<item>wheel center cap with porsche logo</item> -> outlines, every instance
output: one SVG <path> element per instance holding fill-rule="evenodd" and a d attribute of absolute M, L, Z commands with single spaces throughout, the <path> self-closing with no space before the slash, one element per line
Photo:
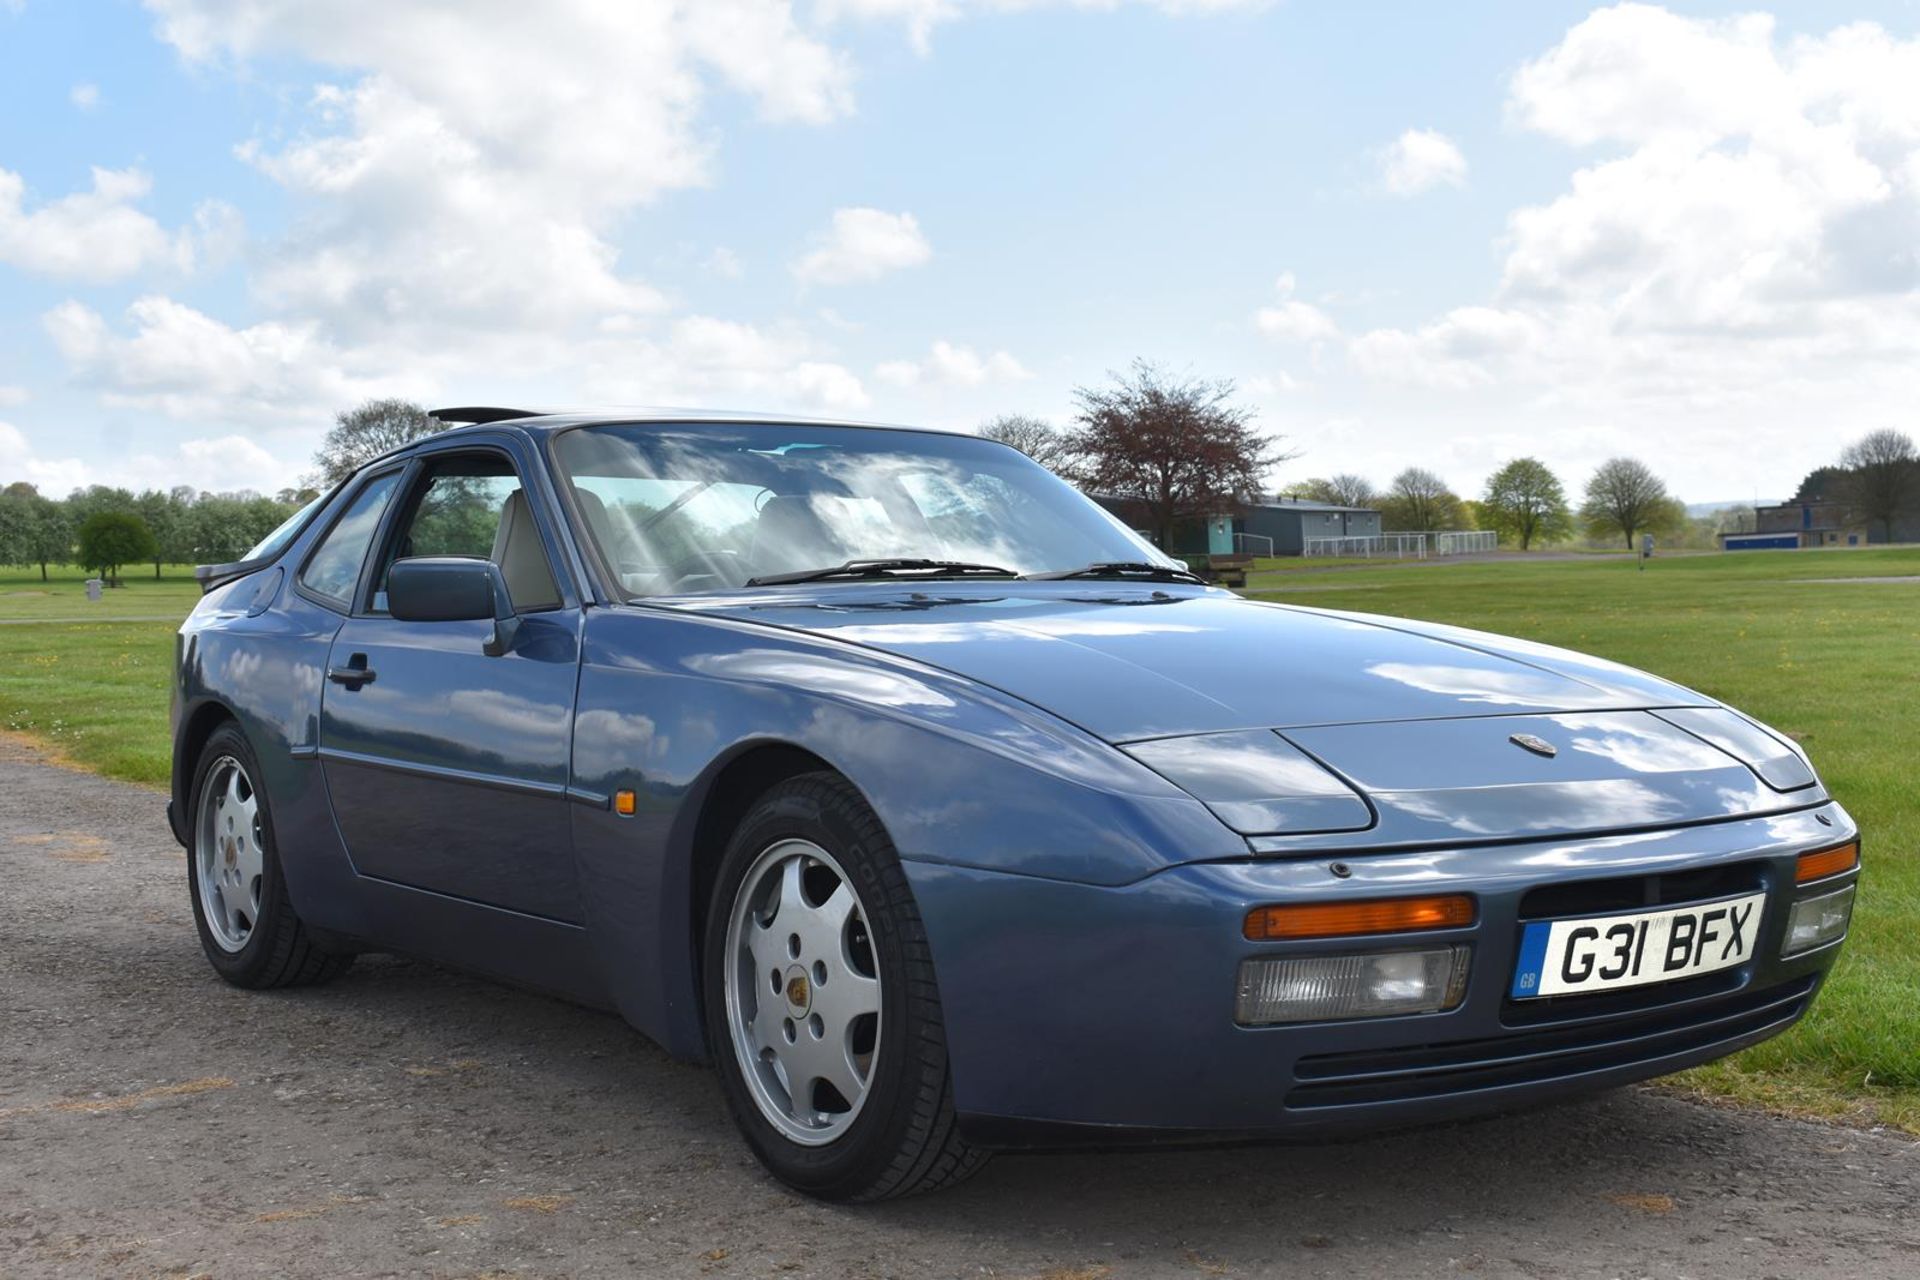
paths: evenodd
<path fill-rule="evenodd" d="M 785 996 L 794 1017 L 803 1017 L 809 1012 L 812 992 L 812 985 L 803 967 L 796 965 L 789 969 L 785 984 Z"/>
<path fill-rule="evenodd" d="M 1534 754 L 1551 759 L 1557 755 L 1557 748 L 1551 743 L 1534 735 L 1523 733 L 1512 734 L 1509 740 L 1514 744 Z"/>

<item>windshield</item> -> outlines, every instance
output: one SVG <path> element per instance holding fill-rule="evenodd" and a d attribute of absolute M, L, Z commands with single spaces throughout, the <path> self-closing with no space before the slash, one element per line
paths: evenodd
<path fill-rule="evenodd" d="M 1017 451 L 982 439 L 879 428 L 794 425 L 632 425 L 577 428 L 555 437 L 555 457 L 591 536 L 625 591 L 634 596 L 726 590 L 778 575 L 804 573 L 857 561 L 920 559 L 998 566 L 1019 574 L 1066 570 L 1104 560 L 1170 562 L 1106 511 Z"/>

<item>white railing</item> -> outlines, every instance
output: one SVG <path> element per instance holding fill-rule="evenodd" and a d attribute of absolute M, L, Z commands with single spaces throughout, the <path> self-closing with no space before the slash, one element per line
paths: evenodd
<path fill-rule="evenodd" d="M 1245 533 L 1235 533 L 1234 538 L 1235 553 L 1260 555 L 1271 559 L 1274 555 L 1274 540 L 1270 537 Z M 1253 544 L 1262 544 L 1264 550 L 1258 548 Z"/>
<path fill-rule="evenodd" d="M 1421 533 L 1383 533 L 1378 535 L 1361 535 L 1309 538 L 1304 541 L 1304 555 L 1308 557 L 1342 557 L 1426 559 L 1426 535 Z"/>
<path fill-rule="evenodd" d="M 1434 555 L 1441 556 L 1489 552 L 1496 550 L 1498 536 L 1495 530 L 1442 532 L 1434 534 Z"/>

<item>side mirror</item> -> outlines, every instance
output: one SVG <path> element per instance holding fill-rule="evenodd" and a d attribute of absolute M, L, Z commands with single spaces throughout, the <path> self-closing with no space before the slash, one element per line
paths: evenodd
<path fill-rule="evenodd" d="M 493 634 L 483 647 L 488 656 L 501 656 L 510 646 L 519 623 L 499 567 L 491 561 L 464 557 L 418 557 L 396 560 L 389 569 L 387 588 L 388 614 L 400 621 L 431 622 L 493 620 Z"/>

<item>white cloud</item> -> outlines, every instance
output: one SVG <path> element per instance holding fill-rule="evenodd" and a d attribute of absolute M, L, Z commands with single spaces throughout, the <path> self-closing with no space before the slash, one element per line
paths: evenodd
<path fill-rule="evenodd" d="M 408 382 L 377 366 L 369 352 L 342 351 L 323 336 L 317 323 L 264 322 L 238 330 L 170 298 L 151 294 L 137 299 L 126 312 L 133 331 L 129 337 L 116 333 L 96 311 L 74 300 L 61 303 L 42 318 L 47 332 L 78 378 L 99 388 L 108 404 L 153 410 L 174 417 L 271 426 L 321 422 L 340 407 L 377 394 L 399 394 L 421 399 L 421 372 L 411 370 Z"/>
<path fill-rule="evenodd" d="M 839 284 L 871 280 L 895 270 L 919 266 L 931 258 L 931 248 L 911 213 L 891 213 L 867 207 L 852 207 L 835 210 L 829 230 L 817 238 L 817 246 L 791 265 L 796 280 L 812 284 Z"/>
<path fill-rule="evenodd" d="M 1031 379 L 1032 375 L 1007 351 L 997 350 L 983 356 L 970 347 L 937 340 L 932 343 L 927 357 L 923 361 L 898 360 L 885 362 L 876 367 L 875 376 L 884 382 L 903 387 L 927 384 L 951 387 L 971 387 L 989 383 Z"/>
<path fill-rule="evenodd" d="M 1445 135 L 1434 130 L 1410 128 L 1377 154 L 1382 184 L 1389 193 L 1403 197 L 1415 195 L 1439 185 L 1463 186 L 1467 175 L 1467 162 L 1459 147 Z"/>
<path fill-rule="evenodd" d="M 1279 300 L 1276 304 L 1259 309 L 1254 316 L 1255 327 L 1267 337 L 1284 342 L 1319 342 L 1339 337 L 1338 326 L 1331 316 L 1316 306 L 1293 297 L 1296 283 L 1293 273 L 1287 272 L 1278 277 L 1275 287 Z"/>
<path fill-rule="evenodd" d="M 824 20 L 847 18 L 898 21 L 907 29 L 911 43 L 922 55 L 929 51 L 931 33 L 936 26 L 960 18 L 970 11 L 1009 12 L 1048 7 L 1050 3 L 1075 9 L 1105 10 L 1119 7 L 1130 0 L 819 0 L 818 11 Z M 1199 15 L 1232 10 L 1257 10 L 1272 4 L 1275 0 L 1132 0 L 1136 3 L 1174 16 Z"/>
<path fill-rule="evenodd" d="M 1271 374 L 1257 375 L 1247 379 L 1241 384 L 1249 394 L 1265 398 L 1302 391 L 1308 386 L 1282 369 Z"/>
<path fill-rule="evenodd" d="M 251 439 L 239 435 L 184 440 L 170 450 L 123 452 L 100 464 L 69 456 L 48 457 L 36 449 L 24 429 L 0 420 L 0 475 L 26 480 L 47 496 L 63 497 L 74 490 L 97 484 L 140 490 L 185 485 L 212 492 L 251 490 L 268 494 L 294 482 L 298 468 L 288 465 Z"/>
<path fill-rule="evenodd" d="M 1499 288 L 1488 302 L 1458 306 L 1424 323 L 1367 332 L 1349 346 L 1354 367 L 1378 380 L 1473 393 L 1484 414 L 1502 401 L 1517 415 L 1618 441 L 1621 430 L 1657 436 L 1675 465 L 1720 474 L 1768 430 L 1789 441 L 1795 466 L 1832 454 L 1831 441 L 1808 438 L 1807 423 L 1882 425 L 1888 405 L 1920 403 L 1920 239 L 1920 44 L 1865 22 L 1780 42 L 1764 14 L 1719 21 L 1687 18 L 1642 4 L 1598 10 L 1513 76 L 1507 109 L 1512 123 L 1574 147 L 1606 148 L 1574 173 L 1562 194 L 1509 216 Z"/>
<path fill-rule="evenodd" d="M 1395 329 L 1377 329 L 1354 339 L 1348 351 L 1355 365 L 1365 374 L 1427 387 L 1462 390 L 1491 383 L 1515 359 L 1537 348 L 1544 339 L 1537 324 L 1522 314 L 1490 307 L 1459 307 L 1413 333 Z"/>
<path fill-rule="evenodd" d="M 442 386 L 559 387 L 565 399 L 596 395 L 845 410 L 868 402 L 860 377 L 823 342 L 833 323 L 748 325 L 692 313 L 642 276 L 631 241 L 636 215 L 661 198 L 710 183 L 718 172 L 719 112 L 756 114 L 767 126 L 818 127 L 852 114 L 853 63 L 820 25 L 825 6 L 782 0 L 551 0 L 143 0 L 157 32 L 197 74 L 265 82 L 278 106 L 255 130 L 234 126 L 235 155 L 284 190 L 284 232 L 246 245 L 251 309 L 211 313 L 152 291 L 119 316 L 69 301 L 42 318 L 76 380 L 110 403 L 191 420 L 213 438 L 233 428 L 316 431 L 332 411 L 370 393 L 426 398 Z M 201 268 L 233 259 L 246 233 L 232 207 L 209 201 L 182 230 L 164 231 L 140 210 L 145 174 L 103 174 L 101 192 L 30 207 L 23 183 L 0 189 L 0 261 L 30 256 L 34 269 L 90 280 L 157 266 Z M 794 268 L 804 283 L 864 280 L 927 261 L 931 250 L 912 214 L 846 207 Z M 95 246 L 43 233 L 49 216 L 108 223 Z M 733 279 L 743 264 L 725 247 L 705 258 L 708 278 Z M 929 377 L 972 377 L 959 355 L 950 369 L 928 356 Z M 973 356 L 993 376 L 1008 374 L 1008 356 Z M 319 84 L 274 82 L 293 66 Z M 1163 9 L 1211 7 L 1203 0 L 1164 0 Z"/>
<path fill-rule="evenodd" d="M 100 104 L 100 92 L 97 85 L 85 82 L 73 84 L 69 91 L 69 99 L 72 105 L 83 111 L 91 111 Z"/>
<path fill-rule="evenodd" d="M 745 265 L 739 256 L 726 246 L 717 246 L 708 254 L 703 264 L 706 270 L 718 277 L 728 280 L 739 280 L 745 276 Z"/>
<path fill-rule="evenodd" d="M 150 216 L 134 206 L 151 192 L 151 177 L 139 169 L 113 170 L 94 167 L 91 188 L 27 208 L 25 181 L 17 174 L 0 168 L 0 262 L 39 274 L 98 283 L 121 279 L 152 267 L 191 268 L 195 254 L 191 232 L 168 233 Z"/>
<path fill-rule="evenodd" d="M 622 269 L 611 235 L 628 214 L 662 194 L 709 181 L 712 143 L 704 108 L 716 87 L 742 93 L 768 121 L 822 124 L 852 110 L 848 60 L 799 28 L 783 0 L 705 0 L 695 5 L 642 0 L 613 5 L 577 0 L 530 5 L 511 0 L 449 0 L 404 4 L 365 0 L 147 0 L 163 36 L 197 64 L 295 55 L 341 72 L 312 94 L 305 129 L 285 144 L 249 141 L 239 153 L 302 200 L 297 229 L 270 252 L 256 284 L 264 300 L 284 312 L 325 318 L 344 333 L 466 331 L 593 322 L 604 314 L 657 312 L 665 303 L 660 293 Z"/>
<path fill-rule="evenodd" d="M 792 409 L 835 412 L 862 408 L 869 400 L 857 376 L 825 356 L 802 332 L 771 329 L 705 316 L 691 316 L 675 322 L 664 333 L 597 341 L 586 351 L 588 396 L 607 402 L 739 408 L 744 402 L 768 410 Z"/>
<path fill-rule="evenodd" d="M 25 388 L 7 384 L 0 384 L 0 407 L 12 407 L 26 403 L 31 397 L 29 392 Z"/>

